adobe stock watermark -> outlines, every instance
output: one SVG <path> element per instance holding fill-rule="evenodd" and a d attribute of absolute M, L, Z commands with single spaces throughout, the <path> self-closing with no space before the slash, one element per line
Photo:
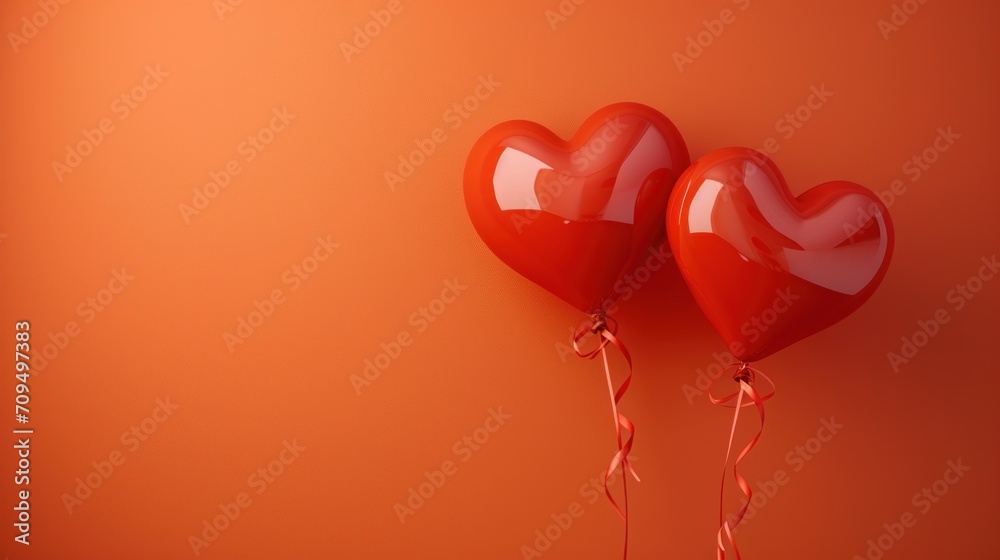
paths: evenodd
<path fill-rule="evenodd" d="M 474 455 L 478 451 L 491 440 L 494 434 L 500 430 L 512 416 L 500 407 L 488 409 L 488 414 L 481 427 L 477 428 L 454 443 L 451 450 L 456 458 L 443 461 L 439 468 L 433 471 L 424 471 L 423 480 L 415 486 L 408 488 L 406 499 L 395 503 L 392 508 L 402 526 L 403 524 L 428 502 L 445 484 L 449 480 L 457 474 L 459 465 L 468 462 Z"/>
<path fill-rule="evenodd" d="M 793 110 L 778 118 L 773 125 L 774 130 L 781 136 L 772 136 L 765 139 L 756 151 L 770 157 L 780 150 L 782 141 L 786 142 L 792 139 L 807 122 L 816 116 L 835 94 L 828 90 L 826 84 L 822 84 L 810 86 L 809 94 L 803 102 Z M 751 156 L 755 156 L 754 152 L 749 152 Z"/>
<path fill-rule="evenodd" d="M 408 325 L 413 328 L 402 329 L 387 342 L 380 342 L 379 349 L 373 357 L 364 359 L 361 374 L 352 374 L 349 380 L 357 395 L 360 396 L 363 388 L 371 386 L 400 356 L 404 349 L 412 345 L 418 336 L 426 332 L 446 311 L 448 307 L 456 302 L 459 297 L 468 287 L 457 278 L 444 280 L 439 295 L 431 299 L 408 316 Z"/>
<path fill-rule="evenodd" d="M 917 523 L 920 516 L 927 515 L 955 485 L 959 483 L 972 468 L 962 463 L 962 458 L 946 461 L 946 468 L 942 476 L 913 495 L 911 500 L 911 504 L 919 516 L 912 510 L 904 511 L 898 518 L 882 525 L 882 533 L 867 541 L 864 555 L 855 554 L 851 560 L 881 560 Z"/>
<path fill-rule="evenodd" d="M 220 22 L 224 21 L 226 16 L 235 11 L 236 8 L 243 4 L 243 0 L 212 0 L 212 6 Z"/>
<path fill-rule="evenodd" d="M 278 287 L 271 290 L 264 300 L 253 300 L 253 310 L 236 318 L 235 334 L 227 330 L 221 335 L 230 354 L 234 353 L 238 345 L 244 344 L 276 311 L 278 307 L 286 302 L 286 293 L 283 288 Z M 323 263 L 330 259 L 340 244 L 332 241 L 332 235 L 328 234 L 324 237 L 316 237 L 316 243 L 311 252 L 284 271 L 280 277 L 281 285 L 287 287 L 288 292 L 292 293 L 300 289 L 304 282 L 314 275 Z"/>
<path fill-rule="evenodd" d="M 89 157 L 106 139 L 109 135 L 117 130 L 115 122 L 111 117 L 103 117 L 97 123 L 95 128 L 86 128 L 81 131 L 82 139 L 73 144 L 68 144 L 64 147 L 66 154 L 62 161 L 52 160 L 51 166 L 59 183 L 63 182 L 64 176 L 81 166 L 85 158 Z M 169 74 L 157 65 L 146 65 L 145 73 L 137 84 L 111 101 L 109 109 L 119 122 L 127 119 L 148 97 L 150 93 L 158 88 Z"/>
<path fill-rule="evenodd" d="M 408 152 L 398 154 L 396 169 L 384 171 L 384 177 L 390 192 L 394 192 L 424 164 L 448 138 L 448 134 L 443 126 L 433 128 L 426 137 L 414 139 L 413 143 L 415 147 Z M 442 119 L 451 131 L 457 131 L 481 106 L 486 101 L 491 97 L 502 84 L 493 78 L 493 73 L 486 76 L 479 76 L 472 92 L 453 104 L 443 112 Z"/>
<path fill-rule="evenodd" d="M 743 323 L 740 328 L 740 333 L 751 343 L 757 342 L 777 321 L 780 316 L 788 312 L 802 296 L 792 293 L 790 286 L 783 289 L 776 289 L 774 297 L 770 305 Z M 694 404 L 694 399 L 703 396 L 714 381 L 718 379 L 727 366 L 736 365 L 738 361 L 735 356 L 744 353 L 743 344 L 737 341 L 733 341 L 728 350 L 720 354 L 716 352 L 712 352 L 713 362 L 706 367 L 696 369 L 694 385 L 684 384 L 681 389 L 689 405 Z"/>
<path fill-rule="evenodd" d="M 362 51 L 370 46 L 373 40 L 377 37 L 394 21 L 395 17 L 402 13 L 404 7 L 399 0 L 389 0 L 385 7 L 370 12 L 370 18 L 364 23 L 354 27 L 354 34 L 350 42 L 341 41 L 339 47 L 346 62 L 350 63 L 353 57 L 360 55 Z"/>
<path fill-rule="evenodd" d="M 12 31 L 6 34 L 14 53 L 18 54 L 23 46 L 27 44 L 32 39 L 60 13 L 62 7 L 68 4 L 70 0 L 37 0 L 38 9 L 29 16 L 22 16 L 20 23 L 19 33 Z"/>
<path fill-rule="evenodd" d="M 820 452 L 825 448 L 844 427 L 832 416 L 828 418 L 821 418 L 819 426 L 814 435 L 808 438 L 802 443 L 795 446 L 785 454 L 784 459 L 790 470 L 778 469 L 768 478 L 757 483 L 749 503 L 744 495 L 738 509 L 746 505 L 747 509 L 740 525 L 735 525 L 736 519 L 736 513 L 731 513 L 726 516 L 734 534 L 750 521 L 777 496 L 780 489 L 788 485 L 791 480 L 791 474 L 800 472 L 817 457 Z"/>
<path fill-rule="evenodd" d="M 85 325 L 92 323 L 100 313 L 109 307 L 135 278 L 124 266 L 117 270 L 112 270 L 110 278 L 106 285 L 84 299 L 75 308 L 77 315 Z M 74 320 L 66 321 L 62 329 L 47 333 L 47 342 L 35 342 L 41 349 L 32 356 L 33 373 L 37 374 L 44 370 L 50 362 L 55 360 L 68 346 L 72 340 L 82 333 L 81 324 Z"/>
<path fill-rule="evenodd" d="M 254 496 L 260 496 L 274 484 L 276 480 L 286 472 L 286 468 L 296 461 L 306 448 L 298 444 L 295 438 L 290 442 L 286 440 L 282 442 L 282 448 L 274 459 L 250 474 L 247 479 L 248 490 L 238 492 L 232 502 L 222 502 L 217 505 L 218 512 L 202 521 L 200 532 L 188 536 L 188 543 L 195 557 L 200 556 L 201 552 L 216 542 L 223 532 L 227 530 L 253 502 L 252 492 Z"/>
<path fill-rule="evenodd" d="M 602 304 L 602 308 L 607 315 L 614 315 L 619 311 L 619 306 L 631 300 L 637 292 L 653 278 L 673 256 L 668 249 L 668 245 L 665 240 L 662 244 L 648 248 L 645 260 L 632 271 L 616 282 L 612 288 L 615 295 L 605 300 Z M 555 342 L 554 348 L 561 362 L 566 363 L 567 357 L 576 354 L 573 345 L 573 338 L 580 325 L 569 325 L 567 329 L 569 334 L 567 342 Z"/>
<path fill-rule="evenodd" d="M 876 23 L 880 33 L 885 41 L 889 40 L 891 34 L 900 30 L 910 19 L 928 0 L 903 0 L 903 2 L 897 4 L 893 4 L 891 12 L 888 19 L 880 18 Z"/>
<path fill-rule="evenodd" d="M 533 539 L 521 546 L 520 551 L 524 560 L 529 560 L 542 557 L 573 525 L 575 521 L 583 516 L 588 506 L 592 505 L 605 497 L 604 476 L 604 470 L 596 476 L 592 477 L 587 481 L 580 485 L 579 492 L 580 500 L 571 502 L 565 507 L 549 515 L 546 519 L 546 527 L 534 530 Z M 614 486 L 621 475 L 623 469 L 616 469 L 607 480 L 608 487 Z M 633 464 L 637 463 L 638 457 L 630 456 L 628 461 Z"/>
<path fill-rule="evenodd" d="M 750 6 L 750 0 L 730 0 L 736 5 L 738 12 L 728 8 L 723 9 L 717 18 L 702 21 L 703 29 L 694 34 L 687 37 L 684 51 L 673 51 L 672 58 L 679 73 L 683 73 L 685 66 L 691 64 L 698 58 L 721 37 L 727 26 L 735 22 L 739 13 L 744 11 Z"/>
<path fill-rule="evenodd" d="M 218 197 L 222 191 L 228 187 L 234 178 L 243 172 L 243 165 L 251 163 L 274 142 L 278 134 L 286 129 L 297 116 L 290 112 L 287 106 L 280 108 L 274 107 L 271 111 L 271 116 L 268 123 L 238 143 L 234 149 L 241 158 L 230 159 L 220 170 L 208 172 L 209 181 L 202 186 L 193 188 L 191 203 L 179 203 L 178 207 L 181 217 L 186 225 L 190 225 L 192 218 L 198 215 L 207 208 L 211 201 Z"/>
<path fill-rule="evenodd" d="M 155 406 L 150 414 L 121 434 L 120 441 L 122 448 L 117 448 L 109 452 L 106 457 L 91 462 L 92 470 L 83 476 L 75 479 L 76 486 L 72 492 L 64 492 L 60 498 L 68 514 L 73 514 L 75 509 L 82 505 L 116 472 L 124 465 L 128 456 L 138 450 L 181 406 L 172 401 L 170 396 L 155 399 Z"/>
<path fill-rule="evenodd" d="M 982 291 L 986 284 L 994 278 L 1000 270 L 1000 264 L 995 254 L 990 257 L 981 257 L 978 270 L 945 294 L 945 302 L 951 304 L 951 313 L 947 307 L 942 306 L 927 318 L 916 321 L 916 329 L 909 335 L 900 336 L 901 345 L 898 352 L 893 351 L 887 352 L 887 359 L 894 373 L 898 373 L 901 367 L 916 357 L 920 350 L 927 346 L 933 338 L 939 334 L 944 326 L 951 321 L 953 312 L 960 312 Z"/>
<path fill-rule="evenodd" d="M 545 10 L 544 15 L 552 31 L 556 30 L 558 26 L 568 21 L 568 19 L 576 13 L 578 7 L 583 5 L 588 0 L 560 0 L 556 5 L 551 8 Z"/>
<path fill-rule="evenodd" d="M 939 160 L 941 155 L 952 147 L 961 136 L 953 131 L 951 126 L 943 127 L 937 127 L 937 134 L 930 144 L 918 153 L 914 155 L 901 166 L 901 172 L 909 178 L 911 183 L 915 183 Z"/>
<path fill-rule="evenodd" d="M 546 178 L 541 181 L 541 191 L 533 191 L 525 194 L 522 201 L 524 213 L 511 213 L 511 220 L 518 234 L 523 233 L 524 227 L 532 223 L 545 213 L 543 209 L 550 208 L 554 201 L 560 198 L 575 181 L 578 176 L 586 173 L 598 158 L 605 153 L 625 130 L 620 117 L 609 121 L 569 158 L 576 175 L 565 168 L 551 173 L 546 173 Z M 537 171 L 541 174 L 551 170 L 544 168 Z"/>
<path fill-rule="evenodd" d="M 909 180 L 910 184 L 915 183 L 940 160 L 942 154 L 950 150 L 961 136 L 953 131 L 950 125 L 946 127 L 937 127 L 937 134 L 930 144 L 904 162 L 901 167 L 901 172 Z M 892 207 L 908 190 L 908 185 L 901 179 L 895 179 L 890 184 L 888 188 L 876 193 L 887 209 Z M 859 208 L 856 222 L 844 224 L 844 230 L 846 234 L 853 235 L 873 219 L 878 211 L 878 207 L 873 204 L 866 209 Z"/>

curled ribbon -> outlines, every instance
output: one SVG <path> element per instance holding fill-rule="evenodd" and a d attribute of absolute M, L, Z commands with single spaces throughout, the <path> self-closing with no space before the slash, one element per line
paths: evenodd
<path fill-rule="evenodd" d="M 618 325 L 616 321 L 602 312 L 593 312 L 588 322 L 576 330 L 573 337 L 573 348 L 580 357 L 592 359 L 601 354 L 605 369 L 616 433 L 618 450 L 606 470 L 604 477 L 604 484 L 606 495 L 615 510 L 625 522 L 624 558 L 627 558 L 628 536 L 628 513 L 627 476 L 623 476 L 623 509 L 613 497 L 608 486 L 608 480 L 619 466 L 633 476 L 636 481 L 641 481 L 627 458 L 631 450 L 635 429 L 631 421 L 618 411 L 618 404 L 631 383 L 633 365 L 630 355 L 624 345 L 616 336 Z M 609 343 L 620 351 L 630 368 L 628 374 L 616 392 L 612 380 L 606 350 Z M 600 341 L 596 347 L 588 351 L 583 351 L 578 343 L 588 334 L 600 335 Z M 623 440 L 622 431 L 627 432 L 627 438 Z"/>
<path fill-rule="evenodd" d="M 711 385 L 709 389 L 709 399 L 713 404 L 734 407 L 734 415 L 723 468 L 722 482 L 720 488 L 719 513 L 720 527 L 717 534 L 717 560 L 724 560 L 726 549 L 723 540 L 723 534 L 728 539 L 737 560 L 741 560 L 733 530 L 742 521 L 749 506 L 752 495 L 751 487 L 739 472 L 738 467 L 741 461 L 757 443 L 762 433 L 765 416 L 763 403 L 775 395 L 773 381 L 763 373 L 750 367 L 747 362 L 728 366 L 722 370 L 723 374 L 730 368 L 736 368 L 733 378 L 740 386 L 738 390 L 724 397 L 718 399 L 711 395 Z M 746 406 L 756 406 L 760 420 L 760 427 L 755 435 L 738 456 L 733 465 L 733 473 L 738 485 L 746 497 L 746 502 L 738 511 L 733 522 L 725 519 L 723 505 L 726 470 L 732 450 L 740 409 Z M 762 377 L 771 385 L 771 391 L 763 396 L 758 393 L 754 385 L 757 374 Z M 744 395 L 748 396 L 751 402 L 744 403 L 743 399 Z M 735 405 L 728 405 L 734 398 L 736 399 Z"/>

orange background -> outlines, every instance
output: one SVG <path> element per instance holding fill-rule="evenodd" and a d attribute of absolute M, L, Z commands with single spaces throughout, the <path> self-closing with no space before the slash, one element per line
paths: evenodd
<path fill-rule="evenodd" d="M 14 321 L 31 321 L 34 374 L 31 378 L 31 546 L 13 544 L 13 436 L 3 436 L 0 556 L 15 558 L 194 558 L 189 538 L 242 491 L 253 501 L 199 556 L 206 558 L 514 558 L 575 501 L 584 511 L 542 554 L 543 558 L 614 558 L 620 554 L 623 526 L 603 497 L 591 504 L 579 488 L 603 470 L 615 449 L 601 364 L 559 354 L 580 314 L 503 266 L 479 240 L 466 215 L 461 185 L 465 156 L 478 135 L 501 120 L 534 119 L 566 138 L 587 115 L 610 102 L 630 100 L 654 106 L 677 123 L 694 157 L 727 145 L 759 146 L 773 136 L 781 147 L 773 156 L 796 193 L 831 178 L 855 181 L 882 192 L 901 179 L 907 190 L 891 204 L 898 245 L 886 280 L 871 300 L 850 318 L 758 364 L 779 384 L 761 441 L 742 470 L 754 487 L 782 468 L 790 478 L 738 533 L 744 558 L 852 558 L 908 511 L 918 520 L 884 558 L 972 558 L 992 553 L 993 506 L 997 501 L 996 335 L 1000 282 L 988 283 L 960 312 L 947 295 L 997 251 L 996 129 L 998 124 L 997 3 L 929 0 L 885 40 L 876 22 L 892 17 L 893 2 L 681 1 L 631 3 L 590 0 L 552 28 L 545 14 L 560 3 L 517 1 L 472 5 L 402 0 L 402 11 L 348 62 L 340 49 L 386 2 L 244 2 L 220 17 L 212 1 L 69 2 L 16 51 L 9 40 L 40 7 L 35 1 L 4 1 L 0 10 L 3 138 L 0 214 L 3 328 L 13 346 Z M 642 482 L 630 485 L 632 558 L 713 558 L 720 470 L 730 415 L 699 397 L 690 405 L 683 391 L 723 348 L 671 265 L 622 304 L 620 333 L 635 357 L 635 378 L 622 409 L 638 426 L 633 453 Z M 952 318 L 909 363 L 894 372 L 886 357 L 941 307 Z M 242 171 L 187 225 L 178 208 L 234 158 Z M 458 471 L 402 524 L 393 506 L 450 459 Z M 383 175 L 438 127 L 447 137 L 393 193 Z M 388 369 L 357 394 L 350 378 L 403 330 L 413 337 Z M 910 500 L 959 457 L 971 470 L 924 514 Z M 284 302 L 231 354 L 223 337 L 277 288 Z M 106 117 L 115 127 L 61 182 L 51 166 Z M 681 72 L 671 58 L 726 8 L 736 16 Z M 125 461 L 69 514 L 63 498 L 116 450 Z M 239 145 L 284 106 L 296 117 L 247 163 Z M 961 137 L 914 181 L 903 167 L 949 125 Z M 845 427 L 796 473 L 785 456 L 810 440 L 830 415 Z M 295 291 L 281 277 L 327 237 L 340 245 Z M 421 333 L 409 320 L 454 278 L 468 287 Z M 835 94 L 788 138 L 775 127 L 823 84 Z M 259 496 L 247 479 L 295 440 L 303 449 Z M 111 104 L 142 82 L 148 64 L 169 74 L 122 120 Z M 134 452 L 121 440 L 168 396 L 178 406 Z M 456 453 L 456 442 L 476 433 L 496 406 L 511 417 L 470 456 Z M 480 75 L 501 83 L 456 129 L 445 112 L 475 93 Z M 123 266 L 134 277 L 101 312 L 79 314 Z M 42 369 L 37 357 L 69 320 L 81 329 Z M 2 426 L 13 429 L 14 378 L 0 384 Z"/>

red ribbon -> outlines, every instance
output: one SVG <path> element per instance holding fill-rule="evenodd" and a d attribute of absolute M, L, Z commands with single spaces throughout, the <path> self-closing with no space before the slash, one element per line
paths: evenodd
<path fill-rule="evenodd" d="M 749 506 L 752 495 L 751 487 L 739 472 L 738 467 L 741 461 L 757 443 L 762 433 L 765 415 L 763 402 L 774 396 L 774 385 L 772 380 L 761 372 L 750 367 L 747 362 L 734 364 L 723 369 L 723 373 L 733 366 L 737 369 L 732 378 L 740 384 L 739 390 L 719 399 L 711 395 L 711 385 L 709 389 L 709 399 L 714 404 L 735 407 L 734 414 L 726 455 L 724 462 L 719 504 L 719 516 L 720 528 L 717 534 L 717 560 L 724 560 L 726 549 L 723 540 L 723 533 L 731 544 L 737 560 L 741 560 L 733 531 L 742 520 Z M 733 465 L 733 473 L 738 485 L 746 497 L 746 502 L 737 513 L 732 523 L 725 519 L 723 503 L 726 473 L 726 469 L 732 449 L 740 409 L 751 405 L 756 406 L 760 420 L 760 429 L 738 456 Z M 771 391 L 761 397 L 754 385 L 757 374 L 763 377 L 771 386 Z M 743 402 L 744 393 L 753 402 L 747 403 Z M 733 398 L 737 399 L 735 405 L 727 405 Z"/>
<path fill-rule="evenodd" d="M 623 558 L 627 558 L 628 536 L 628 513 L 627 476 L 623 476 L 623 508 L 621 508 L 613 497 L 608 486 L 608 480 L 619 466 L 626 470 L 638 481 L 640 480 L 628 459 L 628 455 L 631 450 L 635 429 L 631 421 L 618 411 L 618 404 L 631 383 L 633 365 L 630 355 L 622 342 L 615 336 L 618 327 L 618 323 L 601 312 L 596 312 L 591 315 L 589 323 L 577 329 L 573 338 L 574 349 L 580 357 L 592 359 L 601 354 L 603 360 L 613 415 L 618 448 L 604 475 L 604 484 L 606 495 L 615 510 L 625 522 L 625 537 Z M 616 391 L 613 384 L 605 348 L 609 343 L 620 351 L 629 366 L 629 374 Z M 582 351 L 578 343 L 587 334 L 599 334 L 601 339 L 598 345 L 590 351 Z M 627 439 L 623 440 L 622 431 L 627 431 Z"/>

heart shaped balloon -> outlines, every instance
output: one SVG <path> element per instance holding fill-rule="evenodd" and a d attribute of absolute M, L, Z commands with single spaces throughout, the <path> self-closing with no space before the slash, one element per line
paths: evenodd
<path fill-rule="evenodd" d="M 680 178 L 671 197 L 667 217 L 667 233 L 676 261 L 700 308 L 737 358 L 745 362 L 759 360 L 847 317 L 872 295 L 886 273 L 893 247 L 893 228 L 886 208 L 876 195 L 858 184 L 841 181 L 827 182 L 794 198 L 774 163 L 761 153 L 745 148 L 726 148 L 700 157 Z"/>
<path fill-rule="evenodd" d="M 541 125 L 527 121 L 507 121 L 489 130 L 473 145 L 465 170 L 464 185 L 466 205 L 473 225 L 488 247 L 511 268 L 584 312 L 598 311 L 616 299 L 615 285 L 644 258 L 649 247 L 663 235 L 663 219 L 670 191 L 682 171 L 690 164 L 687 149 L 681 135 L 669 119 L 652 108 L 636 103 L 619 103 L 602 108 L 587 119 L 570 141 L 564 141 Z"/>

